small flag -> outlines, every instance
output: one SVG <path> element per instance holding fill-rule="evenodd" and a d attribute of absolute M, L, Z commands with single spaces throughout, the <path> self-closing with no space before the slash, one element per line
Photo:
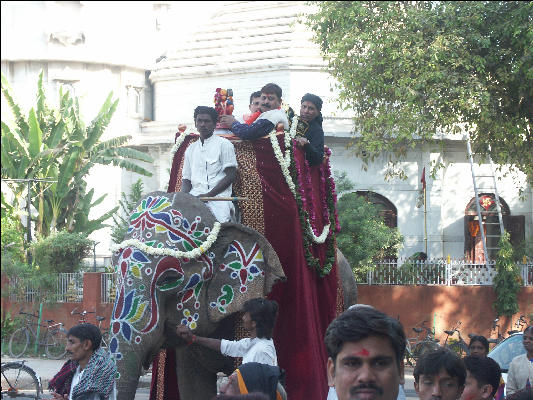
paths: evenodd
<path fill-rule="evenodd" d="M 421 182 L 423 186 L 421 187 L 424 189 L 426 189 L 426 185 L 425 172 L 425 166 L 423 169 L 422 175 Z"/>

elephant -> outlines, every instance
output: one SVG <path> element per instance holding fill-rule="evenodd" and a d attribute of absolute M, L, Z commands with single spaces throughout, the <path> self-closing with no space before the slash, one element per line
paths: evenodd
<path fill-rule="evenodd" d="M 153 192 L 144 196 L 130 215 L 128 231 L 123 242 L 117 246 L 113 254 L 113 263 L 117 271 L 117 294 L 112 314 L 110 351 L 117 364 L 117 387 L 119 400 L 133 400 L 143 366 L 146 370 L 161 348 L 175 349 L 177 378 L 181 399 L 210 399 L 216 394 L 217 372 L 221 371 L 229 375 L 234 369 L 234 360 L 212 350 L 194 344 L 190 346 L 178 337 L 175 329 L 177 324 L 186 324 L 199 336 L 234 339 L 235 330 L 243 303 L 250 298 L 267 296 L 276 282 L 286 280 L 281 263 L 275 251 L 266 238 L 253 229 L 237 223 L 218 223 L 205 204 L 197 198 L 186 193 Z M 344 308 L 357 301 L 357 291 L 351 268 L 341 252 L 337 250 L 338 278 L 342 284 Z"/>
<path fill-rule="evenodd" d="M 197 335 L 232 338 L 236 318 L 246 300 L 256 297 L 264 297 L 276 282 L 285 278 L 278 256 L 267 240 L 253 229 L 234 223 L 218 223 L 205 204 L 195 197 L 186 193 L 153 192 L 143 197 L 130 216 L 128 231 L 124 240 L 113 253 L 113 263 L 117 271 L 117 293 L 111 320 L 110 352 L 117 365 L 117 390 L 119 399 L 134 399 L 141 368 L 148 368 L 152 360 L 161 348 L 175 347 L 179 387 L 184 399 L 209 399 L 216 393 L 216 371 L 232 372 L 232 360 L 208 349 L 188 346 L 175 334 L 176 324 L 187 324 Z M 195 378 L 190 380 L 188 369 L 183 366 L 193 361 L 199 363 Z M 192 397 L 185 393 L 196 393 Z"/>

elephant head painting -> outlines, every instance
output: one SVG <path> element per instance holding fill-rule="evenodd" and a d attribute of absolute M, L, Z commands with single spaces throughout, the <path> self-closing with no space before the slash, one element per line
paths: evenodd
<path fill-rule="evenodd" d="M 142 367 L 146 367 L 161 348 L 176 347 L 177 374 L 181 394 L 195 390 L 195 396 L 186 398 L 210 398 L 216 387 L 216 370 L 224 370 L 224 356 L 204 353 L 193 356 L 194 362 L 200 363 L 204 354 L 207 361 L 195 370 L 195 379 L 187 379 L 187 370 L 180 367 L 185 356 L 190 363 L 190 350 L 196 346 L 187 347 L 175 334 L 176 324 L 186 324 L 200 336 L 227 335 L 234 323 L 235 317 L 246 300 L 267 295 L 275 282 L 285 278 L 279 259 L 269 242 L 256 231 L 239 224 L 217 222 L 204 203 L 189 194 L 154 192 L 144 197 L 130 215 L 129 226 L 125 239 L 117 248 L 113 255 L 113 261 L 118 273 L 117 293 L 112 316 L 110 350 L 118 366 L 117 386 L 119 399 L 133 399 Z M 205 374 L 197 369 L 206 368 Z M 210 362 L 213 367 L 208 371 Z"/>

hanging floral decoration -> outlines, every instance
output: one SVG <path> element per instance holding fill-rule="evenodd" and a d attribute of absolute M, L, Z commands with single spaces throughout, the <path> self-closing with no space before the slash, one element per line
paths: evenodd
<path fill-rule="evenodd" d="M 269 134 L 274 153 L 288 186 L 296 200 L 303 237 L 306 260 L 309 266 L 317 271 L 320 276 L 325 276 L 329 274 L 335 262 L 335 233 L 340 230 L 336 208 L 336 197 L 334 181 L 328 164 L 324 163 L 320 165 L 320 194 L 324 219 L 329 221 L 320 234 L 316 228 L 316 217 L 312 206 L 315 202 L 309 172 L 309 166 L 306 159 L 304 167 L 300 165 L 294 156 L 293 149 L 293 140 L 298 134 L 303 135 L 299 130 L 305 129 L 305 125 L 299 124 L 299 118 L 295 114 L 290 125 L 290 131 L 285 133 L 284 139 L 285 153 L 281 151 L 275 131 Z M 327 241 L 326 260 L 324 266 L 320 266 L 320 260 L 312 254 L 312 243 L 321 244 Z M 310 207 L 307 207 L 306 192 L 311 196 Z M 328 158 L 332 151 L 326 149 L 325 154 Z M 335 229 L 329 229 L 333 225 Z"/>
<path fill-rule="evenodd" d="M 217 239 L 219 232 L 221 228 L 221 224 L 217 221 L 215 222 L 211 231 L 204 242 L 197 247 L 189 251 L 180 251 L 165 247 L 153 247 L 137 239 L 129 239 L 124 241 L 117 245 L 111 247 L 112 252 L 118 251 L 127 247 L 134 247 L 145 253 L 156 256 L 169 256 L 181 259 L 195 259 L 207 252 Z"/>
<path fill-rule="evenodd" d="M 179 125 L 178 129 L 180 133 L 180 134 L 176 139 L 175 143 L 171 149 L 171 156 L 173 160 L 173 158 L 175 154 L 179 149 L 186 137 L 187 136 L 191 134 L 194 134 L 194 131 L 192 129 L 188 128 L 184 125 Z"/>

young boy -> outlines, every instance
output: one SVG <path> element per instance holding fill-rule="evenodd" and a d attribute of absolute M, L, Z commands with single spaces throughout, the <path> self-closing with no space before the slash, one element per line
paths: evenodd
<path fill-rule="evenodd" d="M 467 356 L 464 360 L 467 372 L 465 386 L 460 400 L 487 400 L 493 398 L 500 384 L 501 372 L 498 363 L 491 358 L 475 356 Z"/>
<path fill-rule="evenodd" d="M 276 302 L 261 298 L 255 298 L 244 303 L 243 308 L 243 320 L 244 328 L 250 332 L 250 337 L 236 341 L 222 340 L 197 336 L 185 325 L 178 325 L 176 329 L 178 335 L 183 339 L 189 343 L 196 343 L 220 352 L 225 355 L 243 358 L 242 363 L 255 362 L 266 364 L 273 366 L 277 366 L 277 356 L 272 337 L 272 333 L 276 319 L 278 310 L 278 305 Z"/>
<path fill-rule="evenodd" d="M 413 373 L 415 380 L 414 384 L 415 390 L 420 400 L 430 400 L 434 399 L 445 400 L 455 400 L 459 399 L 463 391 L 466 377 L 466 370 L 463 361 L 454 353 L 446 349 L 440 349 L 426 354 L 419 359 Z"/>

